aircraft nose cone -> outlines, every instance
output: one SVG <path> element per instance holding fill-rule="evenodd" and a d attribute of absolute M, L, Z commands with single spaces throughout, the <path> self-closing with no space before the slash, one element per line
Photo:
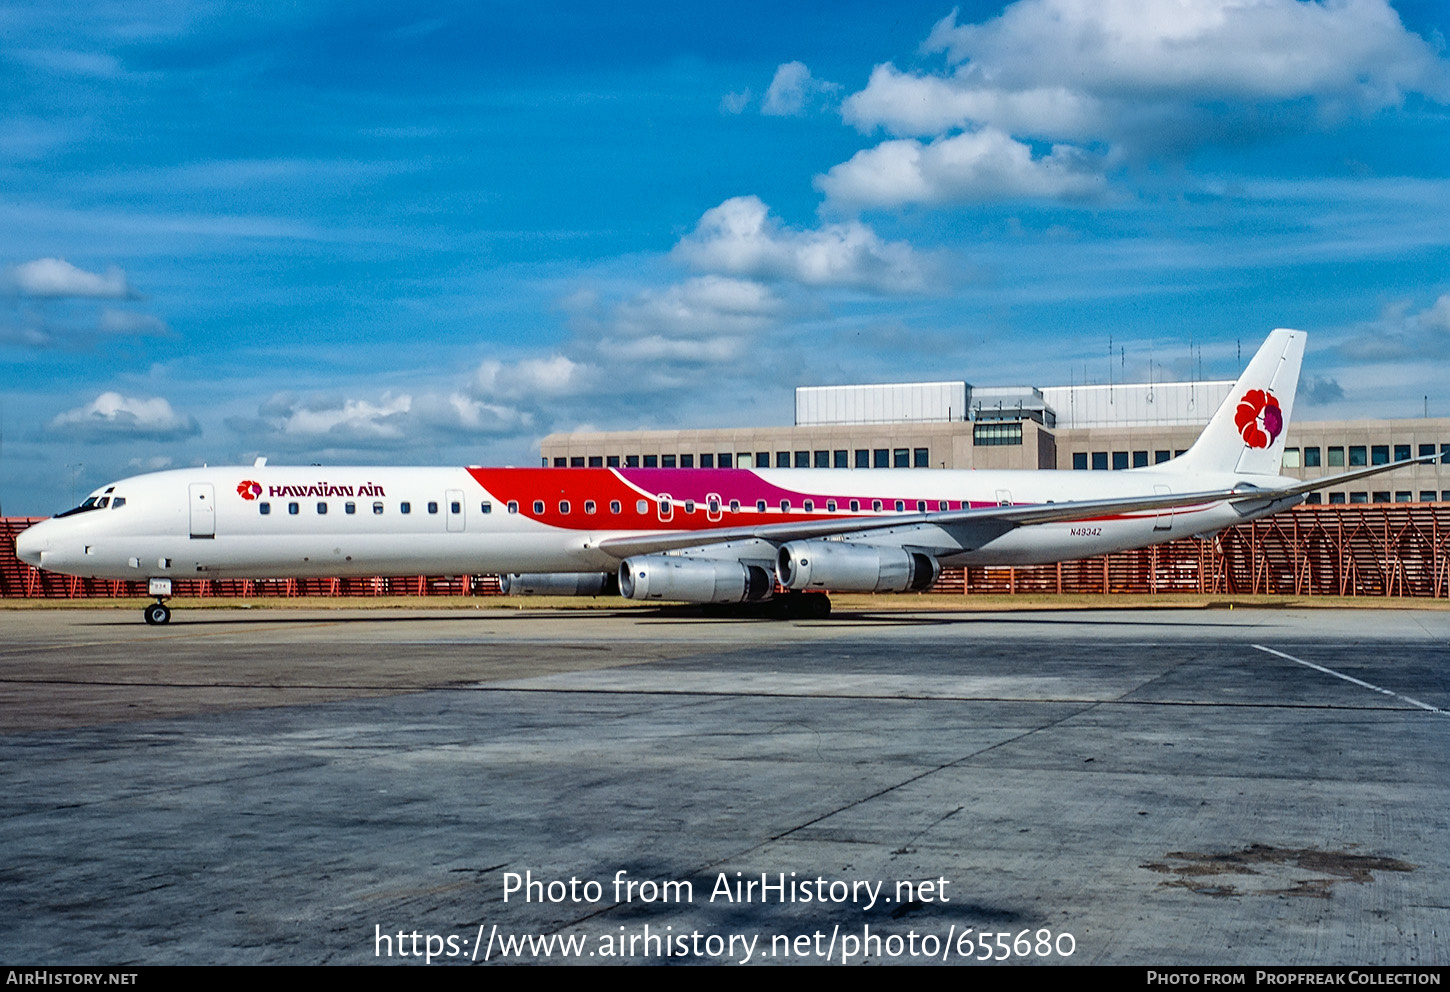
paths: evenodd
<path fill-rule="evenodd" d="M 48 544 L 41 535 L 37 533 L 39 527 L 31 527 L 17 535 L 16 542 L 16 553 L 21 560 L 37 568 L 41 566 L 41 556 Z"/>

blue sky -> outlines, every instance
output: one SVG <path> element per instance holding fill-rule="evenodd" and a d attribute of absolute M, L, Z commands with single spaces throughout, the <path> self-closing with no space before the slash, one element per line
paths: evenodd
<path fill-rule="evenodd" d="M 536 464 L 538 439 L 552 430 L 790 423 L 794 384 L 958 378 L 980 384 L 1236 375 L 1239 363 L 1275 325 L 1311 332 L 1303 417 L 1406 416 L 1450 414 L 1450 74 L 1443 3 L 1370 0 L 1026 0 L 1013 4 L 557 4 L 494 3 L 66 4 L 0 6 L 0 508 L 8 515 L 52 513 L 101 482 L 147 469 L 269 458 L 275 463 Z"/>

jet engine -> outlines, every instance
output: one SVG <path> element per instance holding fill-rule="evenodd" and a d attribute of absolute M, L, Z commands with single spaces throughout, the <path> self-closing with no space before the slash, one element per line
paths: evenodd
<path fill-rule="evenodd" d="M 656 600 L 701 603 L 726 603 L 759 602 L 769 599 L 774 589 L 773 578 L 767 568 L 739 561 L 660 555 L 630 557 L 620 563 L 618 574 L 619 588 L 622 596 L 635 600 Z"/>
<path fill-rule="evenodd" d="M 617 579 L 614 573 L 594 572 L 579 573 L 511 573 L 500 575 L 501 592 L 508 595 L 535 596 L 596 596 L 618 593 Z"/>
<path fill-rule="evenodd" d="M 795 591 L 819 589 L 847 592 L 887 592 L 920 591 L 929 587 L 940 575 L 940 565 L 932 555 L 897 547 L 864 545 L 838 541 L 817 541 L 790 542 L 780 547 L 777 554 L 776 576 L 783 587 Z"/>

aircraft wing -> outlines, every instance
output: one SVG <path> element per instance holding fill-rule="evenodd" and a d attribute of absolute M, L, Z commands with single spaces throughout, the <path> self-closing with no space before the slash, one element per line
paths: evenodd
<path fill-rule="evenodd" d="M 1437 453 L 1282 487 L 1244 487 L 1200 492 L 1018 505 L 987 506 L 961 510 L 908 513 L 862 518 L 811 520 L 745 527 L 682 531 L 658 531 L 605 539 L 593 546 L 617 558 L 756 539 L 781 544 L 791 541 L 851 534 L 856 535 L 926 525 L 1004 524 L 1003 529 L 1054 522 L 1089 521 L 1124 514 L 1148 513 L 1220 502 L 1247 504 L 1256 510 L 1269 503 L 1298 499 L 1302 494 L 1442 457 Z"/>

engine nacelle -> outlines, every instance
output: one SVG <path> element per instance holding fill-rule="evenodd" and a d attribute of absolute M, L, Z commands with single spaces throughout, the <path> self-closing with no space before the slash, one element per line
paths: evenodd
<path fill-rule="evenodd" d="M 777 556 L 776 577 L 783 587 L 795 591 L 812 589 L 848 592 L 887 592 L 920 591 L 929 587 L 940 575 L 940 565 L 931 555 L 898 547 L 865 545 L 838 541 L 796 541 L 780 546 Z"/>
<path fill-rule="evenodd" d="M 677 601 L 699 603 L 733 603 L 762 601 L 770 598 L 774 588 L 772 576 L 766 568 L 738 561 L 661 555 L 631 557 L 620 563 L 618 574 L 620 595 L 635 600 Z"/>
<path fill-rule="evenodd" d="M 513 573 L 500 575 L 500 587 L 503 594 L 527 596 L 597 596 L 618 593 L 617 579 L 615 573 L 595 572 L 580 573 Z"/>

